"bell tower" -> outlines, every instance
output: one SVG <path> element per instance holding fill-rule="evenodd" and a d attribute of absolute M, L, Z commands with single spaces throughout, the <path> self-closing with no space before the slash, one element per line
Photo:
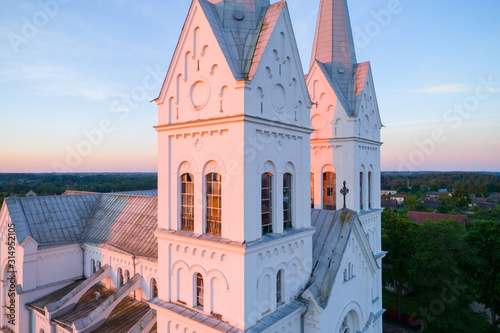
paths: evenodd
<path fill-rule="evenodd" d="M 309 110 L 311 105 L 286 2 L 282 1 L 271 5 L 268 0 L 193 0 L 167 75 L 158 98 L 158 165 L 159 183 L 158 208 L 159 284 L 159 297 L 151 303 L 158 313 L 158 331 L 168 332 L 169 327 L 179 327 L 200 332 L 211 332 L 203 323 L 222 325 L 225 329 L 246 330 L 256 325 L 264 325 L 266 317 L 282 309 L 290 310 L 296 326 L 292 331 L 300 330 L 300 316 L 305 307 L 295 298 L 305 286 L 311 274 L 312 241 L 311 214 L 309 202 L 310 138 Z"/>
<path fill-rule="evenodd" d="M 316 208 L 333 209 L 341 208 L 343 204 L 339 190 L 345 180 L 350 191 L 347 197 L 347 208 L 360 212 L 366 212 L 380 207 L 380 130 L 382 126 L 376 98 L 370 64 L 369 62 L 357 63 L 347 4 L 347 0 L 321 0 L 309 72 L 307 82 L 311 98 L 314 104 L 311 110 L 311 125 L 314 131 L 311 137 L 311 150 L 313 189 L 311 200 Z"/>

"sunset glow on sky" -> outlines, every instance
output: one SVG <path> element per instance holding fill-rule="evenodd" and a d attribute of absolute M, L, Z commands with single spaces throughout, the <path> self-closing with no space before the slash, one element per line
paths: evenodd
<path fill-rule="evenodd" d="M 157 96 L 167 70 L 191 1 L 155 0 L 138 1 L 120 0 L 61 1 L 43 0 L 41 2 L 3 1 L 0 5 L 0 172 L 95 172 L 156 171 L 157 145 L 156 141 L 157 105 L 149 102 Z M 500 26 L 498 22 L 500 3 L 496 0 L 485 0 L 480 4 L 468 1 L 350 0 L 349 5 L 358 62 L 371 61 L 380 111 L 384 127 L 382 131 L 382 170 L 500 171 Z M 288 3 L 305 72 L 309 63 L 319 1 L 289 0 Z"/>

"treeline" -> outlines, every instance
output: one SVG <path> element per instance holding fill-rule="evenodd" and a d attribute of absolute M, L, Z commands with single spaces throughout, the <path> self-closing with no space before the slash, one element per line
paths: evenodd
<path fill-rule="evenodd" d="M 464 186 L 466 191 L 471 194 L 481 194 L 485 196 L 489 193 L 496 192 L 500 192 L 500 175 L 493 173 L 454 172 L 444 173 L 401 173 L 383 172 L 381 178 L 381 186 L 382 190 L 397 190 L 401 188 L 407 188 L 408 184 L 412 189 L 421 185 L 428 186 L 430 191 L 436 191 L 440 189 L 446 189 L 452 191 L 456 183 L 460 183 Z"/>
<path fill-rule="evenodd" d="M 157 189 L 157 173 L 105 173 L 103 174 L 0 174 L 0 202 L 3 202 L 3 198 L 12 195 L 23 196 L 31 190 L 38 195 L 47 195 L 60 194 L 68 189 L 78 191 L 98 192 L 102 193 L 127 191 L 146 190 Z"/>
<path fill-rule="evenodd" d="M 398 297 L 398 304 L 399 320 L 402 321 L 403 305 L 410 300 L 417 304 L 413 313 L 408 313 L 412 324 L 421 324 L 424 332 L 461 332 L 466 333 L 499 332 L 497 316 L 500 310 L 500 223 L 496 212 L 484 212 L 480 217 L 485 218 L 468 224 L 468 229 L 464 230 L 455 220 L 445 220 L 438 223 L 427 221 L 420 225 L 410 222 L 405 214 L 401 216 L 387 208 L 382 214 L 382 249 L 389 252 L 383 261 L 383 275 L 384 283 L 393 287 Z M 490 312 L 494 324 L 490 324 L 488 315 L 484 312 L 476 312 L 471 307 L 474 302 L 484 305 Z"/>

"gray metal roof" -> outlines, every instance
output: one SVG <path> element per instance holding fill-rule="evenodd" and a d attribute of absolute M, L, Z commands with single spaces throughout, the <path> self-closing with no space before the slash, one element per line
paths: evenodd
<path fill-rule="evenodd" d="M 158 197 L 158 190 L 139 190 L 137 191 L 132 191 L 118 192 L 114 192 L 110 194 L 122 194 L 139 196 L 143 196 Z"/>
<path fill-rule="evenodd" d="M 157 214 L 158 202 L 156 197 L 138 196 L 110 194 L 102 194 L 99 199 L 94 214 L 85 231 L 82 238 L 83 242 L 100 246 L 138 256 L 150 258 L 157 258 L 158 247 L 156 238 L 153 233 L 157 226 Z"/>
<path fill-rule="evenodd" d="M 311 280 L 307 289 L 311 292 L 316 301 L 321 307 L 325 308 L 330 297 L 330 293 L 338 271 L 341 261 L 353 224 L 358 219 L 355 212 L 346 209 L 335 211 L 320 210 L 313 209 L 311 215 L 311 223 L 317 229 L 313 237 L 313 270 Z"/>
<path fill-rule="evenodd" d="M 139 195 L 123 194 L 84 194 L 76 193 L 72 195 L 54 196 L 43 196 L 26 198 L 12 197 L 6 198 L 4 202 L 14 223 L 19 244 L 30 236 L 38 243 L 41 248 L 83 242 L 125 253 L 147 258 L 153 260 L 157 260 L 157 240 L 153 233 L 157 226 L 157 196 L 148 196 L 144 194 L 157 194 L 157 191 L 140 191 Z"/>
<path fill-rule="evenodd" d="M 15 225 L 16 235 L 20 244 L 30 235 L 40 246 L 54 246 L 75 243 L 79 241 L 91 217 L 99 197 L 99 194 L 84 194 L 86 195 L 48 196 L 26 197 L 9 197 L 4 200 L 12 221 Z"/>

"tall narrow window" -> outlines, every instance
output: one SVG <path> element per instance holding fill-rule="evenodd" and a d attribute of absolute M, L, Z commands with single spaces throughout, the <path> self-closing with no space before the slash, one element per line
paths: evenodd
<path fill-rule="evenodd" d="M 194 230 L 194 188 L 193 175 L 186 173 L 181 176 L 181 229 L 190 231 Z"/>
<path fill-rule="evenodd" d="M 311 172 L 310 176 L 311 178 L 311 208 L 314 208 L 314 173 Z"/>
<path fill-rule="evenodd" d="M 124 283 L 127 283 L 130 279 L 130 272 L 127 270 L 125 270 L 124 281 Z"/>
<path fill-rule="evenodd" d="M 96 271 L 95 259 L 94 261 L 94 259 L 91 259 L 91 263 L 90 263 L 91 265 L 91 269 L 93 275 Z"/>
<path fill-rule="evenodd" d="M 96 270 L 100 270 L 101 268 L 101 262 L 98 260 L 96 264 Z"/>
<path fill-rule="evenodd" d="M 263 173 L 261 179 L 261 210 L 262 218 L 261 216 L 262 222 L 262 234 L 264 235 L 272 232 L 272 174 L 268 173 Z"/>
<path fill-rule="evenodd" d="M 372 178 L 372 172 L 368 172 L 368 208 L 371 209 L 372 207 Z"/>
<path fill-rule="evenodd" d="M 336 174 L 333 172 L 324 172 L 323 175 L 323 208 L 326 210 L 336 210 Z"/>
<path fill-rule="evenodd" d="M 123 273 L 121 268 L 118 268 L 117 273 L 117 287 L 119 287 L 123 286 Z"/>
<path fill-rule="evenodd" d="M 278 306 L 284 303 L 283 298 L 283 287 L 282 289 L 283 283 L 283 270 L 279 270 L 277 274 L 276 283 L 276 301 Z"/>
<path fill-rule="evenodd" d="M 207 206 L 206 217 L 207 227 L 206 231 L 209 233 L 221 236 L 221 176 L 216 173 L 211 173 L 206 175 L 206 198 Z"/>
<path fill-rule="evenodd" d="M 364 209 L 363 204 L 363 199 L 364 201 L 363 194 L 363 172 L 360 172 L 360 210 L 362 210 Z"/>
<path fill-rule="evenodd" d="M 159 297 L 158 296 L 158 289 L 157 282 L 155 278 L 152 278 L 151 281 L 151 298 Z"/>
<path fill-rule="evenodd" d="M 285 173 L 283 177 L 283 211 L 284 225 L 284 229 L 288 229 L 292 228 L 292 175 L 289 173 Z"/>
<path fill-rule="evenodd" d="M 202 275 L 199 273 L 197 273 L 196 276 L 196 306 L 199 307 L 203 308 L 204 304 L 204 284 Z"/>

